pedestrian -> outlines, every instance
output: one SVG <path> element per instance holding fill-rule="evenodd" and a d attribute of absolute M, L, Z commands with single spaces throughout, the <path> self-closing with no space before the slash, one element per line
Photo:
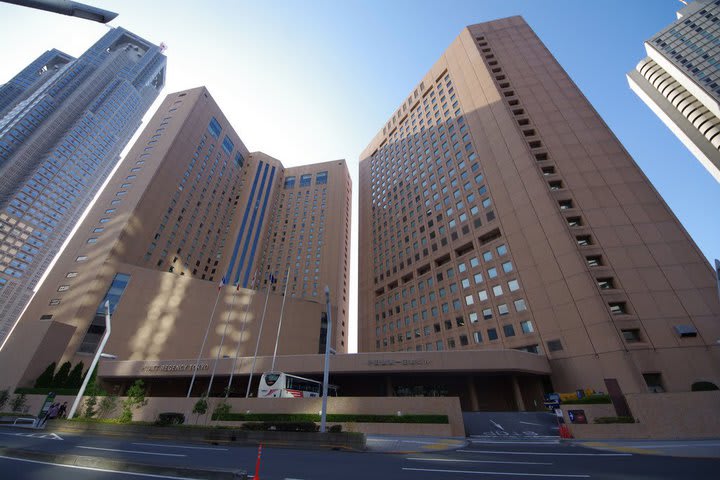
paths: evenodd
<path fill-rule="evenodd" d="M 39 426 L 44 427 L 48 419 L 53 419 L 57 417 L 60 409 L 60 404 L 58 403 L 53 403 L 50 407 L 47 413 Z"/>
<path fill-rule="evenodd" d="M 57 417 L 60 418 L 65 418 L 67 409 L 67 402 L 64 402 L 59 408 L 58 414 Z"/>

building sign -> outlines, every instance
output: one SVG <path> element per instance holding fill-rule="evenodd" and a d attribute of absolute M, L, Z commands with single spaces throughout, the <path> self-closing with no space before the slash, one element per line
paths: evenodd
<path fill-rule="evenodd" d="M 169 364 L 157 365 L 145 366 L 141 368 L 141 372 L 174 372 L 195 371 L 197 367 L 197 371 L 208 370 L 210 365 L 206 363 L 201 363 L 196 366 L 195 362 L 190 364 Z"/>
<path fill-rule="evenodd" d="M 393 359 L 372 359 L 367 361 L 368 366 L 386 367 L 387 366 L 421 366 L 430 365 L 430 360 L 414 359 L 395 360 Z"/>

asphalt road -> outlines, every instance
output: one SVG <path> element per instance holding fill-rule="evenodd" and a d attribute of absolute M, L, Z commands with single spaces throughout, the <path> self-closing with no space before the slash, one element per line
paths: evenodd
<path fill-rule="evenodd" d="M 634 453 L 591 449 L 583 446 L 562 444 L 550 439 L 510 441 L 487 439 L 473 439 L 467 446 L 455 451 L 417 453 L 413 454 L 363 453 L 266 447 L 263 452 L 260 474 L 261 480 L 338 480 L 373 479 L 424 480 L 451 479 L 455 480 L 478 479 L 583 479 L 715 479 L 720 471 L 720 460 L 641 455 Z M 87 455 L 127 460 L 132 462 L 220 469 L 244 469 L 253 474 L 257 451 L 256 447 L 216 446 L 167 441 L 132 440 L 73 435 L 55 435 L 48 432 L 37 433 L 29 431 L 3 429 L 0 433 L 0 446 L 79 455 Z M 0 479 L 59 480 L 173 478 L 136 474 L 124 474 L 64 467 L 0 457 Z"/>

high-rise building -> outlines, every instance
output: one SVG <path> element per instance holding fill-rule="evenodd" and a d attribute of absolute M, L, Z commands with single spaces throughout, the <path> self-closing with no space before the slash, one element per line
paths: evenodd
<path fill-rule="evenodd" d="M 720 183 L 720 61 L 720 0 L 695 0 L 677 12 L 678 19 L 644 43 L 647 55 L 627 76 L 631 88 L 686 146 L 716 180 Z"/>
<path fill-rule="evenodd" d="M 720 382 L 719 305 L 712 268 L 685 230 L 589 102 L 522 18 L 514 17 L 466 27 L 400 105 L 360 156 L 359 352 L 373 352 L 493 349 L 520 350 L 548 357 L 556 392 L 588 387 L 603 391 L 689 391 L 693 381 Z"/>
<path fill-rule="evenodd" d="M 165 82 L 166 59 L 158 47 L 121 28 L 114 28 L 77 59 L 56 50 L 46 52 L 0 88 L 0 345 L 10 332 L 42 275 L 91 201 L 118 161 L 120 153 L 140 125 L 142 117 L 156 98 Z"/>
<path fill-rule="evenodd" d="M 249 152 L 205 87 L 201 87 L 168 95 L 91 209 L 26 310 L 0 356 L 13 359 L 14 371 L 5 372 L 0 385 L 30 384 L 50 361 L 81 361 L 94 354 L 105 331 L 105 300 L 109 300 L 113 319 L 112 334 L 106 349 L 121 361 L 141 362 L 176 361 L 187 363 L 198 356 L 222 359 L 227 374 L 232 356 L 253 356 L 259 335 L 259 355 L 273 355 L 281 313 L 284 318 L 278 344 L 278 354 L 316 354 L 325 349 L 327 326 L 324 286 L 329 286 L 334 336 L 331 344 L 338 352 L 346 352 L 347 292 L 351 182 L 345 161 L 341 160 L 285 169 L 278 160 L 259 152 Z M 183 382 L 167 386 L 159 379 L 154 389 L 173 389 L 171 394 L 183 394 L 189 386 Z M 206 343 L 202 343 L 206 328 L 210 328 Z"/>

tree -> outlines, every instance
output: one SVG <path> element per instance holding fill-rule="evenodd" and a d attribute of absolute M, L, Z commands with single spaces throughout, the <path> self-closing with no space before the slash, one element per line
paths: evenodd
<path fill-rule="evenodd" d="M 218 420 L 222 420 L 224 416 L 230 413 L 231 409 L 230 404 L 223 400 L 215 406 L 213 413 L 213 417 L 214 417 Z"/>
<path fill-rule="evenodd" d="M 53 386 L 53 382 L 54 374 L 56 366 L 56 362 L 52 362 L 39 377 L 35 380 L 35 388 L 50 388 Z"/>
<path fill-rule="evenodd" d="M 66 382 L 62 387 L 69 389 L 79 389 L 82 384 L 83 378 L 83 369 L 84 365 L 81 360 L 72 370 L 69 375 Z"/>
<path fill-rule="evenodd" d="M 208 403 L 206 397 L 203 395 L 194 405 L 192 413 L 196 413 L 196 424 L 198 423 L 200 415 L 204 415 L 208 409 Z"/>
<path fill-rule="evenodd" d="M 92 418 L 97 412 L 96 412 L 95 408 L 97 404 L 97 396 L 88 396 L 85 401 L 85 406 L 84 417 L 88 418 Z"/>
<path fill-rule="evenodd" d="M 107 395 L 102 397 L 97 413 L 99 418 L 104 418 L 106 417 L 115 410 L 117 406 L 118 398 L 116 395 Z"/>
<path fill-rule="evenodd" d="M 71 363 L 68 361 L 63 363 L 57 373 L 53 379 L 51 387 L 56 388 L 62 388 L 66 385 L 71 367 Z"/>
<path fill-rule="evenodd" d="M 2 410 L 9 399 L 9 390 L 7 389 L 3 389 L 5 390 L 0 390 L 0 411 L 3 411 Z"/>
<path fill-rule="evenodd" d="M 138 379 L 134 383 L 128 390 L 126 394 L 127 398 L 123 401 L 122 408 L 122 412 L 118 420 L 121 423 L 131 423 L 133 415 L 133 410 L 145 405 L 146 403 L 144 385 L 143 381 Z"/>
<path fill-rule="evenodd" d="M 14 396 L 10 402 L 10 407 L 13 412 L 22 412 L 22 411 L 26 405 L 26 396 L 23 392 Z"/>

